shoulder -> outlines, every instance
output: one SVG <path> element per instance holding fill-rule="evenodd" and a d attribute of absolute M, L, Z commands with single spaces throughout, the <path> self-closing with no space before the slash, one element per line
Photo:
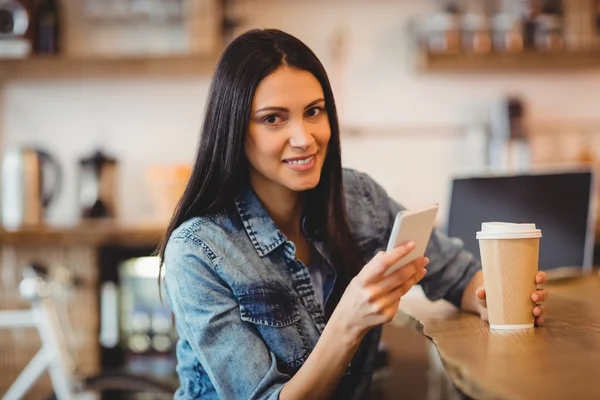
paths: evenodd
<path fill-rule="evenodd" d="M 202 287 L 228 286 L 228 281 L 230 277 L 229 271 L 222 266 L 230 264 L 225 261 L 232 261 L 227 252 L 235 251 L 241 236 L 239 228 L 234 216 L 224 212 L 209 216 L 194 217 L 187 220 L 174 230 L 166 244 L 163 262 L 164 280 L 166 292 L 169 298 L 177 294 L 188 293 L 189 300 L 202 298 L 209 292 L 198 289 Z"/>
<path fill-rule="evenodd" d="M 399 206 L 388 195 L 384 188 L 371 177 L 365 173 L 351 169 L 344 169 L 343 180 L 348 223 L 358 245 L 366 260 L 372 258 L 377 251 L 385 249 L 387 239 L 392 226 L 394 216 Z"/>
<path fill-rule="evenodd" d="M 389 201 L 389 196 L 383 187 L 369 175 L 363 172 L 348 168 L 343 168 L 343 182 L 345 195 L 349 210 L 354 206 L 372 207 Z"/>
<path fill-rule="evenodd" d="M 223 211 L 214 215 L 191 218 L 185 221 L 173 231 L 167 243 L 165 254 L 165 264 L 169 264 L 169 262 L 184 257 L 193 255 L 201 261 L 207 262 L 209 265 L 217 262 L 219 258 L 215 249 L 222 242 L 228 238 L 232 238 L 232 233 L 239 231 L 241 228 L 233 216 Z M 173 262 L 170 264 L 184 265 L 186 264 Z"/>
<path fill-rule="evenodd" d="M 365 185 L 368 181 L 373 179 L 370 176 L 363 172 L 354 169 L 348 168 L 343 168 L 343 181 L 345 190 L 348 191 L 356 190 L 360 188 Z"/>
<path fill-rule="evenodd" d="M 218 231 L 223 226 L 227 224 L 231 218 L 225 211 L 213 215 L 191 218 L 185 221 L 174 230 L 169 240 L 172 241 L 194 241 L 201 240 L 203 236 L 209 235 L 213 232 Z"/>

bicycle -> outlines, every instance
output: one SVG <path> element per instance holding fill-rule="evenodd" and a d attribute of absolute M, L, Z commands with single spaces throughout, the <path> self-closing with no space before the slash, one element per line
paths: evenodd
<path fill-rule="evenodd" d="M 18 400 L 27 394 L 47 368 L 54 393 L 50 398 L 60 400 L 85 400 L 98 399 L 101 393 L 113 390 L 151 394 L 157 398 L 172 398 L 177 388 L 176 383 L 145 375 L 128 373 L 123 371 L 105 371 L 95 376 L 77 376 L 77 364 L 75 356 L 69 349 L 69 340 L 74 337 L 66 309 L 61 302 L 68 290 L 77 286 L 77 279 L 72 279 L 66 268 L 58 267 L 58 279 L 50 279 L 48 269 L 41 265 L 31 264 L 25 268 L 19 288 L 20 295 L 32 305 L 28 310 L 0 310 L 0 329 L 5 329 L 29 327 L 36 328 L 43 344 L 38 352 L 21 372 L 3 396 L 1 400 Z"/>

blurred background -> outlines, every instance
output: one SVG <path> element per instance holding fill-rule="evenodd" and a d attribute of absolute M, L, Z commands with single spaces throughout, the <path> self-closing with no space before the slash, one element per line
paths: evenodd
<path fill-rule="evenodd" d="M 156 289 L 157 264 L 151 256 L 189 175 L 212 73 L 220 53 L 233 37 L 250 28 L 280 28 L 300 38 L 316 53 L 329 73 L 339 110 L 344 165 L 371 174 L 392 197 L 408 207 L 440 202 L 439 226 L 445 226 L 453 178 L 485 173 L 531 173 L 556 169 L 597 168 L 600 145 L 600 0 L 395 0 L 1 0 L 0 7 L 0 145 L 2 151 L 0 305 L 2 309 L 25 307 L 16 290 L 21 266 L 33 259 L 65 266 L 82 278 L 84 288 L 70 305 L 84 374 L 118 365 L 166 376 L 173 373 L 173 335 L 169 314 Z M 414 390 L 412 398 L 425 398 L 427 362 L 424 339 L 399 330 L 385 334 L 396 339 L 393 362 L 402 377 L 377 393 L 393 398 L 393 390 Z M 0 331 L 0 394 L 4 391 L 40 345 L 35 332 Z M 36 386 L 31 398 L 39 398 L 50 389 L 47 379 Z"/>

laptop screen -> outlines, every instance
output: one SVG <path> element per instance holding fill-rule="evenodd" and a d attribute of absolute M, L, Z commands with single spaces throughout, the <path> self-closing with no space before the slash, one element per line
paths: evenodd
<path fill-rule="evenodd" d="M 461 178 L 453 179 L 447 230 L 447 234 L 452 237 L 457 237 L 464 241 L 466 249 L 479 257 L 479 248 L 475 233 L 481 229 L 481 223 L 495 221 L 521 223 L 535 223 L 542 232 L 540 247 L 539 270 L 550 270 L 562 267 L 578 267 L 591 268 L 593 255 L 594 233 L 594 224 L 590 204 L 593 187 L 593 176 L 590 171 L 561 173 Z"/>

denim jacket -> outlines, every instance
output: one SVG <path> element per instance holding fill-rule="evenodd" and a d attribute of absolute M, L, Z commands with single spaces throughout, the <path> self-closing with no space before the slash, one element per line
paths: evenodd
<path fill-rule="evenodd" d="M 322 305 L 317 301 L 308 270 L 295 256 L 295 245 L 287 240 L 271 219 L 252 190 L 247 188 L 235 198 L 236 211 L 189 219 L 174 231 L 167 245 L 165 257 L 165 293 L 175 316 L 179 340 L 177 346 L 179 387 L 175 399 L 277 399 L 283 386 L 303 364 L 315 346 L 327 322 Z M 369 261 L 378 251 L 385 250 L 396 213 L 403 208 L 390 198 L 381 186 L 365 174 L 346 169 L 343 176 L 349 225 L 363 258 Z M 480 266 L 477 260 L 463 249 L 460 240 L 448 238 L 435 229 L 425 253 L 429 259 L 428 274 L 420 283 L 430 300 L 445 299 L 459 307 L 463 290 Z M 359 399 L 367 396 L 381 329 L 376 327 L 367 334 L 339 385 L 335 397 L 342 399 Z M 330 260 L 317 239 L 306 237 L 326 261 Z M 330 286 L 324 290 L 325 302 L 331 291 Z M 329 265 L 328 269 L 335 279 L 334 269 Z"/>

